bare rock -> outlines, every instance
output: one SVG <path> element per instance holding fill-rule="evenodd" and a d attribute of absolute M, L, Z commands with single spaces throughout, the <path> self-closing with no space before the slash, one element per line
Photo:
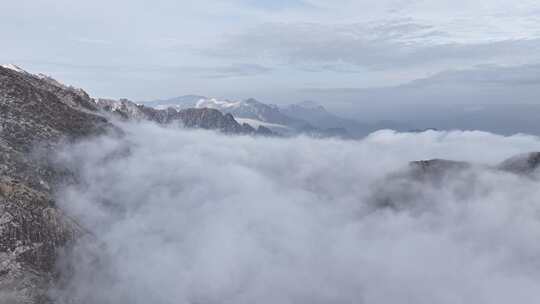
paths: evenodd
<path fill-rule="evenodd" d="M 497 168 L 500 170 L 514 173 L 519 174 L 523 174 L 527 175 L 531 174 L 536 171 L 536 170 L 540 165 L 540 152 L 529 152 L 531 153 L 522 154 L 512 157 L 502 162 Z"/>

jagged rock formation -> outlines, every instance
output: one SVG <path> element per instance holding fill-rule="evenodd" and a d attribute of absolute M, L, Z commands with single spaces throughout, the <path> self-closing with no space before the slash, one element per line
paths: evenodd
<path fill-rule="evenodd" d="M 99 108 L 103 110 L 114 114 L 124 119 L 133 120 L 147 120 L 162 124 L 178 123 L 187 128 L 198 128 L 214 130 L 219 130 L 222 132 L 230 134 L 247 134 L 270 135 L 273 132 L 261 125 L 256 130 L 248 124 L 239 124 L 230 113 L 224 114 L 218 110 L 210 108 L 192 108 L 177 110 L 173 108 L 159 109 L 138 105 L 133 102 L 126 99 L 115 100 L 105 99 L 97 99 L 96 102 Z"/>

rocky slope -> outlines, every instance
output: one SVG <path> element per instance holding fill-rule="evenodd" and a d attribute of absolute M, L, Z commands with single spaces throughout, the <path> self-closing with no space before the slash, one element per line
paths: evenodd
<path fill-rule="evenodd" d="M 55 146 L 62 141 L 71 141 L 90 136 L 102 134 L 113 127 L 105 118 L 95 113 L 97 109 L 91 99 L 84 91 L 62 86 L 50 79 L 7 68 L 0 67 L 0 299 L 14 303 L 45 303 L 47 289 L 54 275 L 54 267 L 56 250 L 75 238 L 81 231 L 77 224 L 56 208 L 53 199 L 53 189 L 57 184 L 66 180 L 65 172 L 53 169 L 47 162 L 47 155 L 53 152 Z"/>
<path fill-rule="evenodd" d="M 160 110 L 139 106 L 127 101 L 101 101 L 97 103 L 82 90 L 66 86 L 47 76 L 30 74 L 15 66 L 0 66 L 0 303 L 48 303 L 47 291 L 56 278 L 55 265 L 57 252 L 83 233 L 83 229 L 56 207 L 54 200 L 54 190 L 59 184 L 77 181 L 75 176 L 51 164 L 50 157 L 60 144 L 107 133 L 122 134 L 111 122 L 106 115 L 117 115 L 126 119 L 145 119 L 160 123 L 180 123 L 186 127 L 218 130 L 232 134 L 270 134 L 265 128 L 254 129 L 247 125 L 239 125 L 230 114 L 225 115 L 214 109 L 187 109 L 179 112 L 172 109 Z"/>

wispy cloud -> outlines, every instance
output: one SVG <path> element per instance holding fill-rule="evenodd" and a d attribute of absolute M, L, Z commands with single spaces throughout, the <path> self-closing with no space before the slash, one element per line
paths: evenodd
<path fill-rule="evenodd" d="M 199 70 L 211 78 L 216 78 L 239 77 L 254 76 L 268 73 L 273 70 L 270 68 L 255 64 L 233 64 L 233 65 L 221 67 L 213 68 L 195 68 L 195 70 Z"/>
<path fill-rule="evenodd" d="M 108 40 L 103 39 L 99 39 L 83 37 L 79 37 L 74 39 L 75 41 L 86 44 L 101 45 L 109 45 L 113 44 L 113 42 Z"/>
<path fill-rule="evenodd" d="M 508 86 L 515 87 L 533 85 L 540 85 L 540 64 L 533 65 L 511 66 L 499 66 L 495 65 L 481 66 L 472 69 L 458 70 L 451 70 L 442 72 L 426 78 L 416 80 L 410 83 L 409 86 L 422 86 L 448 84 L 450 83 L 457 84 L 474 86 L 483 85 Z"/>
<path fill-rule="evenodd" d="M 314 8 L 314 6 L 306 1 L 298 0 L 244 0 L 242 2 L 251 7 L 264 10 L 277 11 L 289 9 L 307 9 Z"/>
<path fill-rule="evenodd" d="M 433 26 L 401 20 L 394 22 L 342 24 L 329 25 L 314 23 L 293 24 L 283 23 L 262 25 L 251 30 L 237 35 L 230 36 L 220 44 L 205 53 L 217 56 L 240 58 L 250 58 L 254 60 L 269 60 L 301 66 L 316 66 L 320 69 L 327 67 L 333 68 L 337 64 L 349 64 L 350 68 L 343 71 L 350 71 L 355 66 L 377 70 L 382 69 L 387 70 L 431 66 L 446 66 L 450 64 L 473 65 L 497 62 L 502 63 L 511 61 L 515 63 L 516 56 L 520 57 L 523 62 L 540 61 L 540 39 L 513 39 L 465 43 L 452 41 L 449 34 Z"/>
<path fill-rule="evenodd" d="M 83 64 L 62 62 L 40 61 L 26 61 L 22 60 L 21 62 L 31 64 L 32 66 L 45 67 L 57 67 L 68 70 L 89 71 L 87 70 L 98 71 L 105 73 L 146 73 L 169 74 L 180 74 L 189 75 L 193 77 L 212 78 L 245 77 L 254 76 L 269 73 L 273 69 L 257 64 L 236 64 L 213 66 L 188 66 L 166 65 L 128 65 L 106 64 Z"/>

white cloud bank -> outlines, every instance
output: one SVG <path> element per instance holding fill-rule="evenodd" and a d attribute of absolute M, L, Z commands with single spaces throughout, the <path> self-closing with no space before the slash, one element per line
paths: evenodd
<path fill-rule="evenodd" d="M 147 125 L 130 125 L 125 140 L 102 138 L 68 147 L 59 158 L 81 174 L 81 185 L 68 187 L 60 195 L 59 204 L 94 234 L 83 241 L 73 255 L 64 258 L 65 264 L 73 263 L 65 288 L 52 294 L 62 302 L 75 296 L 81 303 L 164 303 L 483 303 L 539 303 L 538 283 L 540 279 L 540 188 L 535 180 L 480 168 L 473 169 L 468 175 L 470 183 L 456 177 L 447 177 L 440 186 L 418 184 L 418 199 L 428 205 L 407 209 L 408 198 L 403 198 L 401 211 L 374 208 L 370 201 L 374 190 L 390 191 L 383 182 L 386 175 L 407 166 L 409 161 L 436 157 L 469 161 L 485 165 L 494 165 L 511 155 L 540 149 L 540 140 L 536 137 L 521 135 L 506 137 L 480 132 L 428 132 L 420 134 L 401 134 L 383 130 L 361 141 L 231 137 L 200 131 L 182 131 Z M 461 186 L 471 191 L 456 192 Z"/>

